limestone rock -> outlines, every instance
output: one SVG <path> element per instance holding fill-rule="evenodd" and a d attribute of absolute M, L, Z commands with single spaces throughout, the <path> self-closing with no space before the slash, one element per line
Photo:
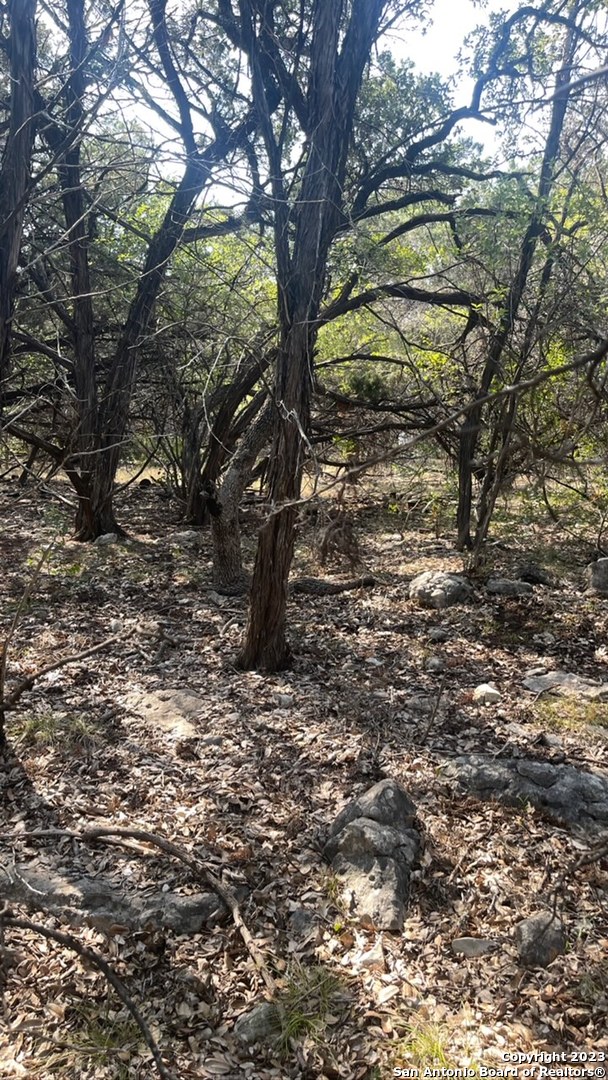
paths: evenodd
<path fill-rule="evenodd" d="M 492 952 L 495 948 L 496 944 L 493 940 L 473 937 L 462 937 L 453 940 L 451 944 L 453 952 L 458 955 L 462 955 L 468 958 L 477 958 Z"/>
<path fill-rule="evenodd" d="M 566 764 L 518 758 L 497 759 L 488 755 L 472 754 L 455 758 L 444 767 L 441 774 L 462 789 L 482 799 L 489 799 L 520 808 L 528 802 L 556 820 L 578 826 L 596 834 L 599 828 L 608 828 L 608 774 L 597 769 L 587 772 Z"/>
<path fill-rule="evenodd" d="M 102 932 L 110 932 L 113 926 L 122 925 L 134 930 L 141 930 L 146 926 L 169 929 L 181 934 L 195 934 L 222 918 L 226 912 L 220 899 L 213 892 L 184 896 L 168 892 L 143 895 L 135 889 L 128 893 L 123 889 L 103 881 L 101 875 L 95 878 L 72 876 L 54 867 L 39 853 L 36 858 L 36 865 L 11 866 L 0 861 L 0 875 L 2 879 L 2 895 L 4 899 L 25 905 L 31 911 L 51 912 L 72 925 L 80 926 L 84 923 Z"/>
<path fill-rule="evenodd" d="M 278 1034 L 280 1027 L 280 1017 L 276 1006 L 270 1002 L 261 1002 L 253 1008 L 250 1012 L 239 1017 L 234 1028 L 234 1033 L 242 1042 L 249 1044 L 270 1039 Z"/>
<path fill-rule="evenodd" d="M 118 543 L 119 539 L 118 535 L 114 533 L 108 533 L 101 535 L 94 540 L 94 544 L 97 546 L 107 546 Z"/>
<path fill-rule="evenodd" d="M 403 929 L 409 892 L 410 875 L 394 859 L 382 856 L 366 855 L 345 857 L 339 854 L 332 862 L 332 868 L 336 874 L 343 892 L 349 902 L 350 914 L 358 919 L 361 924 L 380 930 L 399 931 Z"/>
<path fill-rule="evenodd" d="M 324 852 L 349 900 L 351 911 L 363 924 L 386 930 L 399 930 L 403 928 L 409 891 L 411 871 L 420 851 L 420 836 L 412 827 L 415 819 L 416 809 L 406 791 L 393 780 L 387 779 L 375 785 L 361 797 L 348 804 L 334 822 Z"/>
<path fill-rule="evenodd" d="M 405 790 L 393 779 L 385 779 L 376 784 L 361 796 L 348 804 L 337 817 L 330 828 L 330 836 L 334 836 L 356 818 L 364 817 L 385 824 L 408 829 L 412 828 L 416 815 L 416 807 Z"/>
<path fill-rule="evenodd" d="M 601 558 L 587 566 L 587 577 L 589 590 L 592 592 L 602 596 L 608 596 L 608 558 Z"/>
<path fill-rule="evenodd" d="M 161 729 L 178 738 L 193 738 L 202 734 L 199 724 L 195 722 L 206 705 L 200 695 L 188 689 L 173 688 L 154 691 L 134 691 L 128 694 L 125 700 L 128 707 L 155 729 Z"/>
<path fill-rule="evenodd" d="M 515 929 L 515 939 L 521 964 L 526 967 L 546 967 L 558 956 L 565 952 L 566 944 L 566 938 L 560 923 L 552 912 L 543 911 L 535 914 L 519 923 Z"/>
<path fill-rule="evenodd" d="M 559 670 L 554 670 L 541 675 L 529 677 L 523 680 L 523 686 L 528 690 L 536 694 L 545 693 L 552 693 L 571 698 L 579 698 L 583 700 L 608 700 L 608 682 L 595 682 L 572 673 Z"/>
<path fill-rule="evenodd" d="M 327 857 L 332 861 L 338 853 L 346 857 L 356 857 L 360 855 L 384 855 L 389 856 L 409 866 L 416 860 L 420 846 L 419 835 L 415 830 L 395 828 L 363 817 L 359 817 L 350 822 L 338 833 L 328 840 L 325 850 Z"/>
<path fill-rule="evenodd" d="M 488 683 L 484 683 L 477 686 L 473 692 L 473 697 L 474 701 L 483 704 L 493 704 L 499 702 L 502 696 L 495 686 Z"/>
<path fill-rule="evenodd" d="M 441 609 L 470 599 L 474 593 L 471 586 L 464 576 L 458 574 L 440 571 L 428 571 L 416 576 L 410 584 L 409 597 L 423 607 Z"/>
<path fill-rule="evenodd" d="M 529 595 L 534 592 L 532 584 L 522 580 L 516 580 L 497 578 L 492 578 L 487 581 L 486 586 L 486 591 L 494 595 L 511 596 Z"/>

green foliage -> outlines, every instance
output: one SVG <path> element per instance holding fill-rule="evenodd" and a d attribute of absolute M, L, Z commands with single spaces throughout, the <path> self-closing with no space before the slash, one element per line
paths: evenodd
<path fill-rule="evenodd" d="M 298 962 L 294 962 L 288 972 L 279 996 L 275 1000 L 278 1031 L 275 1042 L 280 1055 L 286 1059 L 292 1051 L 294 1042 L 306 1038 L 319 1041 L 334 1011 L 342 1007 L 344 998 L 343 989 L 338 979 L 325 968 L 319 965 L 309 967 Z"/>
<path fill-rule="evenodd" d="M 366 172 L 372 163 L 389 159 L 392 165 L 397 163 L 411 141 L 423 131 L 433 120 L 450 110 L 450 93 L 444 81 L 436 74 L 422 76 L 416 72 L 412 60 L 399 61 L 387 50 L 377 56 L 361 89 L 355 121 L 354 160 L 361 172 Z"/>
<path fill-rule="evenodd" d="M 19 742 L 24 746 L 56 749 L 63 753 L 68 753 L 79 749 L 90 752 L 104 740 L 104 732 L 100 724 L 84 714 L 48 711 L 34 714 L 24 720 L 15 721 L 15 733 Z"/>
<path fill-rule="evenodd" d="M 59 1076 L 78 1075 L 83 1068 L 112 1076 L 116 1080 L 126 1080 L 133 1075 L 129 1064 L 132 1058 L 146 1052 L 139 1027 L 128 1015 L 110 1010 L 107 1006 L 92 1003 L 79 1005 L 74 1011 L 61 1038 L 62 1047 L 49 1049 L 48 1042 L 45 1046 L 45 1075 Z"/>
<path fill-rule="evenodd" d="M 586 701 L 573 698 L 561 697 L 557 699 L 550 699 L 545 697 L 540 699 L 534 707 L 535 718 L 538 723 L 557 731 L 569 731 L 591 735 L 594 728 L 608 728 L 608 704 L 600 701 Z"/>

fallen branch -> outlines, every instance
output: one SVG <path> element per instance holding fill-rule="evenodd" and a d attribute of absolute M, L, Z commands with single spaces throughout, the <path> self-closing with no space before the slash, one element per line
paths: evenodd
<path fill-rule="evenodd" d="M 106 826 L 85 829 L 80 832 L 69 830 L 52 829 L 21 832 L 14 839 L 32 838 L 63 837 L 83 842 L 96 840 L 117 838 L 121 840 L 133 839 L 156 847 L 167 854 L 187 865 L 197 878 L 206 884 L 219 895 L 230 912 L 244 944 L 268 990 L 274 995 L 277 989 L 276 983 L 269 970 L 263 954 L 244 921 L 236 895 L 229 887 L 225 885 L 194 856 L 185 849 L 162 836 L 144 830 Z"/>
<path fill-rule="evenodd" d="M 29 930 L 72 950 L 81 958 L 101 971 L 129 1012 L 138 1026 L 151 1053 L 162 1080 L 175 1080 L 174 1074 L 167 1069 L 163 1062 L 160 1050 L 147 1023 L 120 980 L 112 969 L 98 952 L 84 946 L 73 936 L 29 920 L 16 918 L 3 911 L 0 915 L 0 927 Z"/>
<path fill-rule="evenodd" d="M 27 690 L 31 689 L 35 682 L 47 674 L 75 662 L 83 660 L 99 652 L 123 638 L 121 633 L 105 639 L 101 642 L 83 651 L 66 656 L 37 670 L 33 674 L 22 680 L 0 705 L 0 714 L 14 709 L 22 696 Z"/>

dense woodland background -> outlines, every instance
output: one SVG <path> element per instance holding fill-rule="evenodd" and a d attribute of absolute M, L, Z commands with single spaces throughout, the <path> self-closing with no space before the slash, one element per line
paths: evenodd
<path fill-rule="evenodd" d="M 57 0 L 5 0 L 0 6 L 0 467 L 4 593 L 0 663 L 0 715 L 12 827 L 71 829 L 80 782 L 117 822 L 197 843 L 187 813 L 174 821 L 170 806 L 198 807 L 203 782 L 194 765 L 167 765 L 171 798 L 154 789 L 156 738 L 123 721 L 129 687 L 187 686 L 209 706 L 205 763 L 206 833 L 212 860 L 239 866 L 259 904 L 248 912 L 277 965 L 265 991 L 276 991 L 292 953 L 311 977 L 318 1015 L 246 1065 L 230 1045 L 230 1020 L 254 999 L 260 973 L 235 961 L 239 924 L 209 935 L 209 957 L 223 955 L 223 992 L 216 971 L 182 998 L 175 987 L 196 952 L 196 939 L 161 946 L 153 992 L 130 947 L 113 953 L 159 1020 L 154 1033 L 182 1076 L 370 1076 L 404 1062 L 482 1060 L 486 1047 L 599 1046 L 608 982 L 603 966 L 576 997 L 591 947 L 605 940 L 605 893 L 581 874 L 559 894 L 580 935 L 561 975 L 509 998 L 514 969 L 497 969 L 463 993 L 481 1043 L 466 1054 L 455 1035 L 464 1020 L 449 992 L 428 989 L 438 946 L 457 931 L 440 920 L 478 909 L 466 850 L 486 839 L 508 876 L 507 837 L 527 835 L 521 877 L 502 884 L 525 914 L 532 890 L 555 907 L 557 891 L 546 892 L 552 849 L 561 869 L 579 851 L 545 823 L 502 817 L 487 835 L 483 810 L 470 808 L 471 835 L 430 797 L 440 753 L 514 746 L 596 768 L 603 762 L 604 704 L 557 716 L 535 712 L 515 687 L 540 662 L 602 680 L 603 601 L 582 594 L 585 564 L 608 554 L 607 11 L 602 0 L 550 0 L 479 13 L 480 26 L 463 44 L 459 79 L 419 70 L 408 57 L 433 12 L 432 0 Z M 408 930 L 427 960 L 406 1009 L 422 1007 L 418 1028 L 388 1003 L 408 954 L 386 956 L 335 917 L 336 888 L 306 883 L 313 832 L 368 782 L 413 771 L 440 857 L 422 863 L 415 928 Z M 147 1076 L 145 1059 L 116 1008 L 106 1058 L 92 1061 L 90 1047 L 44 1068 L 35 1035 L 7 1056 L 7 1075 Z M 475 608 L 447 617 L 413 611 L 406 587 L 414 573 L 429 570 L 463 570 L 478 591 Z M 285 934 L 289 903 L 315 894 L 332 942 L 280 949 L 269 926 Z M 483 590 L 490 574 L 517 575 L 524 564 L 544 596 L 489 601 Z M 354 1037 L 372 993 L 361 973 L 374 982 L 376 1037 L 401 1046 L 384 1053 Z M 247 754 L 227 746 L 242 720 L 255 767 L 269 774 L 270 799 L 247 773 Z M 472 688 L 494 677 L 506 695 L 495 716 L 473 705 Z M 248 834 L 234 805 L 240 785 L 267 816 Z M 167 1027 L 158 986 L 168 978 L 185 1027 Z M 325 994 L 322 971 L 336 960 L 355 981 Z M 68 707 L 59 723 L 45 697 L 56 676 Z M 189 731 L 175 751 L 179 760 L 199 762 L 201 745 Z M 80 1033 L 83 1013 L 62 1002 L 55 1018 Z M 200 1049 L 198 1020 L 227 1057 Z M 399 705 L 407 682 L 427 719 Z M 308 730 L 325 749 L 302 766 Z M 286 728 L 296 757 L 275 763 Z M 565 745 L 537 742 L 557 722 Z M 465 847 L 448 867 L 451 829 Z M 274 916 L 264 892 L 280 879 Z M 286 992 L 305 993 L 291 968 Z M 526 994 L 540 1003 L 530 1019 L 522 1003 Z M 34 995 L 35 971 L 29 968 L 22 985 Z M 256 701 L 271 717 L 258 730 Z M 31 927 L 13 927 L 29 949 Z M 329 755 L 339 773 L 321 780 Z M 58 762 L 67 787 L 56 794 Z"/>

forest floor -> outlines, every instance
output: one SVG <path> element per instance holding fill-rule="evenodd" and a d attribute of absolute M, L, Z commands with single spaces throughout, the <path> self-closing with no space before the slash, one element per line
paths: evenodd
<path fill-rule="evenodd" d="M 290 1026 L 278 1041 L 245 1046 L 234 1034 L 235 1021 L 265 996 L 263 984 L 232 918 L 201 934 L 101 933 L 87 927 L 64 927 L 54 915 L 29 914 L 47 927 L 66 930 L 105 957 L 145 1016 L 175 1078 L 389 1078 L 400 1068 L 505 1069 L 510 1054 L 608 1054 L 608 878 L 598 862 L 573 871 L 589 840 L 526 806 L 511 808 L 458 795 L 442 779 L 441 764 L 459 753 L 475 752 L 567 762 L 583 769 L 607 765 L 608 707 L 535 697 L 521 686 L 527 670 L 544 666 L 606 679 L 608 602 L 585 592 L 585 567 L 593 550 L 546 517 L 504 508 L 484 568 L 508 577 L 519 563 L 532 561 L 555 581 L 524 598 L 489 597 L 480 589 L 474 602 L 440 611 L 417 609 L 407 596 L 410 578 L 426 569 L 463 570 L 447 521 L 438 520 L 438 501 L 385 499 L 372 484 L 349 493 L 350 510 L 375 587 L 328 597 L 293 596 L 288 610 L 294 667 L 278 676 L 241 672 L 233 664 L 246 616 L 246 598 L 222 598 L 211 590 L 209 535 L 203 530 L 196 545 L 181 542 L 177 508 L 153 489 L 129 488 L 119 500 L 119 514 L 131 540 L 104 547 L 70 541 L 70 510 L 55 498 L 0 484 L 0 639 L 22 605 L 8 657 L 7 686 L 64 655 L 81 653 L 111 636 L 116 642 L 39 680 L 6 721 L 13 759 L 4 778 L 1 851 L 23 864 L 43 854 L 65 872 L 92 876 L 121 890 L 201 891 L 189 868 L 157 850 L 24 835 L 33 830 L 117 825 L 160 834 L 185 847 L 242 897 L 241 913 L 282 993 Z M 0 1032 L 0 1076 L 85 1080 L 157 1076 L 140 1031 L 103 976 L 69 949 L 26 929 L 9 929 L 2 954 L 4 1025 Z M 351 922 L 321 854 L 323 834 L 344 804 L 385 776 L 401 782 L 417 806 L 424 846 L 403 934 L 380 934 Z M 515 923 L 537 910 L 555 906 L 565 920 L 569 950 L 544 970 L 522 970 L 511 938 Z M 133 712 L 131 694 L 164 688 L 188 689 L 202 696 L 195 737 L 180 737 Z M 318 523 L 300 529 L 294 574 L 353 577 L 346 565 L 318 569 Z M 462 935 L 494 939 L 499 945 L 492 954 L 469 960 L 454 953 L 450 943 Z M 289 917 L 303 907 L 319 916 L 319 930 L 302 940 Z M 502 692 L 499 704 L 481 706 L 472 701 L 474 687 L 490 680 Z M 254 507 L 245 513 L 244 531 L 250 560 L 260 511 Z M 40 554 L 57 535 L 62 537 L 36 574 Z M 427 670 L 432 656 L 443 660 L 444 674 Z M 440 643 L 429 632 L 446 631 Z"/>

